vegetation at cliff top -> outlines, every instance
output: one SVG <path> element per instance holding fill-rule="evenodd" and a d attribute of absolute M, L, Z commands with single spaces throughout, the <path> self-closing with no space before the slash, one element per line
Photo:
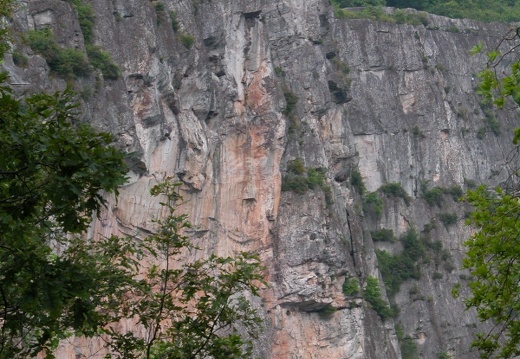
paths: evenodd
<path fill-rule="evenodd" d="M 353 7 L 369 7 L 384 6 L 400 8 L 402 9 L 409 8 L 420 10 L 434 14 L 441 15 L 453 18 L 465 18 L 489 22 L 491 21 L 508 22 L 520 21 L 520 2 L 512 0 L 467 0 L 463 1 L 443 0 L 330 0 L 334 5 L 340 8 Z"/>
<path fill-rule="evenodd" d="M 345 10 L 335 5 L 335 16 L 344 19 L 367 19 L 377 21 L 392 23 L 415 25 L 413 26 L 422 25 L 428 25 L 428 18 L 426 13 L 413 13 L 400 9 L 395 10 L 393 13 L 388 13 L 383 10 L 381 6 L 368 6 L 362 9 L 350 10 L 347 7 Z"/>

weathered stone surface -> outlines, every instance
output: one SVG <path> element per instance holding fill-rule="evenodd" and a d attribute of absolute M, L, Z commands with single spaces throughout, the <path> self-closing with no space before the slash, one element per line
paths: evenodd
<path fill-rule="evenodd" d="M 400 358 L 400 351 L 393 324 L 400 323 L 405 334 L 415 339 L 422 357 L 433 358 L 446 350 L 458 358 L 474 358 L 476 354 L 468 350 L 472 335 L 478 328 L 476 316 L 450 295 L 450 288 L 466 274 L 459 270 L 463 241 L 471 233 L 462 223 L 465 207 L 446 197 L 444 208 L 431 207 L 421 198 L 420 181 L 430 181 L 430 186 L 464 186 L 465 180 L 493 184 L 505 180 L 504 155 L 516 117 L 508 111 L 497 113 L 503 132 L 499 137 L 488 131 L 482 139 L 476 138 L 485 116 L 474 93 L 475 74 L 483 65 L 482 57 L 467 57 L 468 49 L 480 41 L 491 44 L 507 30 L 504 26 L 430 16 L 428 26 L 396 25 L 365 20 L 335 20 L 328 0 L 163 1 L 167 10 L 176 12 L 181 29 L 175 34 L 168 19 L 158 22 L 154 7 L 146 0 L 100 0 L 91 2 L 96 14 L 94 42 L 109 52 L 122 71 L 120 80 L 83 79 L 76 83 L 83 96 L 85 118 L 118 136 L 120 146 L 133 153 L 131 180 L 92 227 L 92 235 L 147 233 L 154 228 L 151 219 L 160 215 L 160 204 L 147 193 L 151 186 L 166 176 L 176 176 L 184 182 L 185 210 L 195 226 L 194 237 L 206 253 L 226 255 L 245 250 L 258 252 L 268 267 L 269 288 L 263 292 L 262 307 L 266 330 L 258 342 L 258 354 L 263 358 L 367 358 Z M 413 227 L 420 231 L 434 221 L 437 225 L 428 234 L 451 252 L 455 269 L 438 268 L 431 262 L 422 265 L 422 279 L 405 283 L 395 299 L 401 314 L 383 323 L 361 296 L 345 298 L 341 289 L 345 276 L 358 277 L 362 285 L 369 274 L 380 279 L 375 249 L 381 248 L 398 254 L 400 245 L 373 243 L 369 231 L 389 227 L 398 235 Z M 84 48 L 77 18 L 66 1 L 37 0 L 15 13 L 13 27 L 19 31 L 50 25 L 63 45 Z M 362 198 L 349 184 L 351 173 L 358 168 L 369 191 L 374 191 L 387 182 L 400 182 L 412 199 L 408 205 L 401 199 L 385 198 L 381 216 L 372 218 L 362 211 Z M 302 194 L 281 191 L 282 174 L 288 161 L 300 157 L 307 168 L 324 168 L 330 198 L 320 187 Z M 16 68 L 8 57 L 3 65 L 17 82 L 32 84 L 31 91 L 65 88 L 65 81 L 49 76 L 44 60 L 24 49 L 31 56 L 29 69 Z M 439 213 L 457 211 L 461 220 L 447 228 L 438 220 Z M 97 349 L 64 347 L 63 357 L 92 353 Z M 284 116 L 288 92 L 299 98 L 292 114 Z M 181 32 L 192 34 L 197 40 L 190 50 L 180 42 Z M 432 273 L 439 272 L 443 278 L 433 280 Z M 416 286 L 420 293 L 410 294 Z"/>

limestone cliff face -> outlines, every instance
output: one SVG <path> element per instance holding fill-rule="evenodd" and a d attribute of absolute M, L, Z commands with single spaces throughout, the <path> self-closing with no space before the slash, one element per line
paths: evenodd
<path fill-rule="evenodd" d="M 429 181 L 430 186 L 448 187 L 470 183 L 497 183 L 505 179 L 504 164 L 515 116 L 507 111 L 500 112 L 501 136 L 485 130 L 484 114 L 475 95 L 475 74 L 483 65 L 483 57 L 468 57 L 468 50 L 480 40 L 493 45 L 507 27 L 429 16 L 427 26 L 400 25 L 362 20 L 337 20 L 327 0 L 163 0 L 165 13 L 158 13 L 153 2 L 141 0 L 89 0 L 95 11 L 94 42 L 109 52 L 122 71 L 120 80 L 103 80 L 102 75 L 77 81 L 86 118 L 100 128 L 114 132 L 125 149 L 134 154 L 130 181 L 92 229 L 94 235 L 146 233 L 152 229 L 151 218 L 160 214 L 160 205 L 148 195 L 149 188 L 164 176 L 176 176 L 184 182 L 185 210 L 195 227 L 193 235 L 207 253 L 226 255 L 245 250 L 259 253 L 268 267 L 269 288 L 264 291 L 260 306 L 266 329 L 258 341 L 257 354 L 263 358 L 391 359 L 402 357 L 394 327 L 397 322 L 416 343 L 422 358 L 436 358 L 439 352 L 449 352 L 455 358 L 474 358 L 476 354 L 468 350 L 472 334 L 478 330 L 476 315 L 450 296 L 450 288 L 467 274 L 459 269 L 463 242 L 471 232 L 463 226 L 464 206 L 446 197 L 442 208 L 428 205 L 421 195 L 421 181 Z M 369 231 L 389 227 L 398 236 L 411 227 L 427 233 L 451 252 L 452 266 L 437 266 L 430 260 L 421 264 L 421 279 L 406 281 L 395 298 L 401 314 L 384 322 L 361 296 L 346 297 L 341 291 L 345 277 L 356 277 L 363 285 L 369 275 L 380 279 L 375 249 L 382 248 L 396 254 L 402 249 L 398 243 L 374 243 Z M 21 3 L 12 21 L 15 31 L 51 26 L 63 46 L 85 47 L 76 15 L 68 3 L 58 0 L 31 0 Z M 50 75 L 43 58 L 22 47 L 30 59 L 29 68 L 17 68 L 8 57 L 3 65 L 11 74 L 14 83 L 30 83 L 31 90 L 64 88 L 65 82 Z M 380 216 L 363 213 L 361 195 L 349 184 L 353 172 L 358 169 L 369 192 L 388 182 L 400 182 L 412 200 L 386 197 Z M 287 163 L 298 157 L 307 168 L 324 168 L 328 190 L 318 188 L 301 193 L 280 190 Z M 446 227 L 438 220 L 440 213 L 458 212 L 458 223 Z M 190 49 L 182 44 L 182 34 L 191 34 L 196 41 Z M 174 11 L 180 24 L 173 32 L 169 11 Z M 288 110 L 286 98 L 298 96 L 293 110 Z"/>

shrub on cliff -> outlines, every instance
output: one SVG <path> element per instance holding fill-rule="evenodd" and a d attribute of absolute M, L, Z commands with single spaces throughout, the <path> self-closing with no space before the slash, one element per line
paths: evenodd
<path fill-rule="evenodd" d="M 99 69 L 102 73 L 105 79 L 109 79 L 113 80 L 118 78 L 120 74 L 119 68 L 112 60 L 108 52 L 93 44 L 93 29 L 95 16 L 91 5 L 83 3 L 82 0 L 68 0 L 73 6 L 76 11 L 86 47 L 87 56 L 78 49 L 66 48 L 59 46 L 52 32 L 49 28 L 38 30 L 29 30 L 25 35 L 26 42 L 32 50 L 44 57 L 52 72 L 64 78 L 81 77 L 86 77 L 90 75 L 92 71 L 92 67 Z"/>
<path fill-rule="evenodd" d="M 70 48 L 63 48 L 58 45 L 50 28 L 42 30 L 31 30 L 26 33 L 25 37 L 28 44 L 31 49 L 44 57 L 51 71 L 56 74 L 63 77 L 70 78 L 75 76 L 80 77 L 87 77 L 91 72 L 91 68 L 87 58 L 81 51 Z"/>
<path fill-rule="evenodd" d="M 392 229 L 388 229 L 384 228 L 382 229 L 370 232 L 372 237 L 373 241 L 386 242 L 395 242 L 396 240 L 394 233 Z"/>
<path fill-rule="evenodd" d="M 345 296 L 350 297 L 359 293 L 360 288 L 359 287 L 359 281 L 355 278 L 346 277 L 344 282 L 342 286 L 342 291 Z"/>
<path fill-rule="evenodd" d="M 380 217 L 383 207 L 383 203 L 382 199 L 378 196 L 377 192 L 366 192 L 363 196 L 363 209 L 364 213 L 370 216 L 376 217 Z"/>
<path fill-rule="evenodd" d="M 330 191 L 330 189 L 325 182 L 325 171 L 321 168 L 306 168 L 301 159 L 297 158 L 288 162 L 287 167 L 287 173 L 283 176 L 282 183 L 282 191 L 291 191 L 302 194 L 309 190 L 320 188 L 325 191 Z"/>
<path fill-rule="evenodd" d="M 110 56 L 107 52 L 103 50 L 99 47 L 94 45 L 87 45 L 86 49 L 90 62 L 92 66 L 100 70 L 103 76 L 106 79 L 114 80 L 120 77 L 120 72 L 119 68 L 112 60 Z"/>
<path fill-rule="evenodd" d="M 363 195 L 366 190 L 361 174 L 358 169 L 353 169 L 352 172 L 350 176 L 350 184 L 357 190 L 360 195 Z"/>
<path fill-rule="evenodd" d="M 399 182 L 390 182 L 383 185 L 378 190 L 390 197 L 398 197 L 403 198 L 403 199 L 407 205 L 410 203 L 410 197 Z"/>
<path fill-rule="evenodd" d="M 383 320 L 389 319 L 393 316 L 393 312 L 386 301 L 382 297 L 381 290 L 377 278 L 369 276 L 366 281 L 366 285 L 363 291 L 363 296 L 366 301 L 370 303 L 371 306 L 376 312 L 380 317 Z"/>
<path fill-rule="evenodd" d="M 193 35 L 187 33 L 183 33 L 179 35 L 179 39 L 183 46 L 184 46 L 189 49 L 194 45 L 195 41 L 195 39 Z"/>

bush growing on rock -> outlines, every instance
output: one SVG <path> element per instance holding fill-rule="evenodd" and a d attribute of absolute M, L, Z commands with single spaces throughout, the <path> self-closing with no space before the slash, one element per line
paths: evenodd
<path fill-rule="evenodd" d="M 193 35 L 186 33 L 182 33 L 179 37 L 179 39 L 183 46 L 184 46 L 189 49 L 193 46 L 195 42 L 195 38 Z"/>
<path fill-rule="evenodd" d="M 75 49 L 69 48 L 64 49 L 58 45 L 51 30 L 49 29 L 44 29 L 42 30 L 31 30 L 26 33 L 25 37 L 27 42 L 31 49 L 44 57 L 51 71 L 62 77 L 68 78 L 76 76 L 79 77 L 87 77 L 91 72 L 91 68 L 87 58 L 81 51 Z"/>
<path fill-rule="evenodd" d="M 342 286 L 342 291 L 345 296 L 349 297 L 354 296 L 354 295 L 359 293 L 360 288 L 359 287 L 359 281 L 355 278 L 346 277 L 344 282 Z"/>
<path fill-rule="evenodd" d="M 350 184 L 357 190 L 359 194 L 363 195 L 366 190 L 361 174 L 358 169 L 354 169 L 351 173 L 350 180 Z"/>
<path fill-rule="evenodd" d="M 326 196 L 326 200 L 329 205 L 331 193 L 330 187 L 326 185 L 325 170 L 321 168 L 306 168 L 301 159 L 297 158 L 288 162 L 287 167 L 287 173 L 283 176 L 282 183 L 282 191 L 292 191 L 301 194 L 305 193 L 308 189 L 313 190 L 320 187 L 324 192 Z"/>
<path fill-rule="evenodd" d="M 410 200 L 410 197 L 399 182 L 392 182 L 382 185 L 378 190 L 390 197 L 396 197 L 403 198 L 406 204 L 409 204 Z"/>
<path fill-rule="evenodd" d="M 439 216 L 439 220 L 447 227 L 456 223 L 458 218 L 456 213 L 440 213 Z"/>
<path fill-rule="evenodd" d="M 377 192 L 367 192 L 363 197 L 363 211 L 368 215 L 377 217 L 380 216 L 383 208 L 383 203 L 382 199 L 378 196 Z"/>
<path fill-rule="evenodd" d="M 393 313 L 387 302 L 383 300 L 380 287 L 377 278 L 371 276 L 367 277 L 366 285 L 363 292 L 364 299 L 369 302 L 371 306 L 376 312 L 382 320 L 390 319 L 393 315 Z"/>
<path fill-rule="evenodd" d="M 392 229 L 388 229 L 384 228 L 379 230 L 370 232 L 373 240 L 375 241 L 382 242 L 395 242 L 396 240 L 394 233 Z"/>

